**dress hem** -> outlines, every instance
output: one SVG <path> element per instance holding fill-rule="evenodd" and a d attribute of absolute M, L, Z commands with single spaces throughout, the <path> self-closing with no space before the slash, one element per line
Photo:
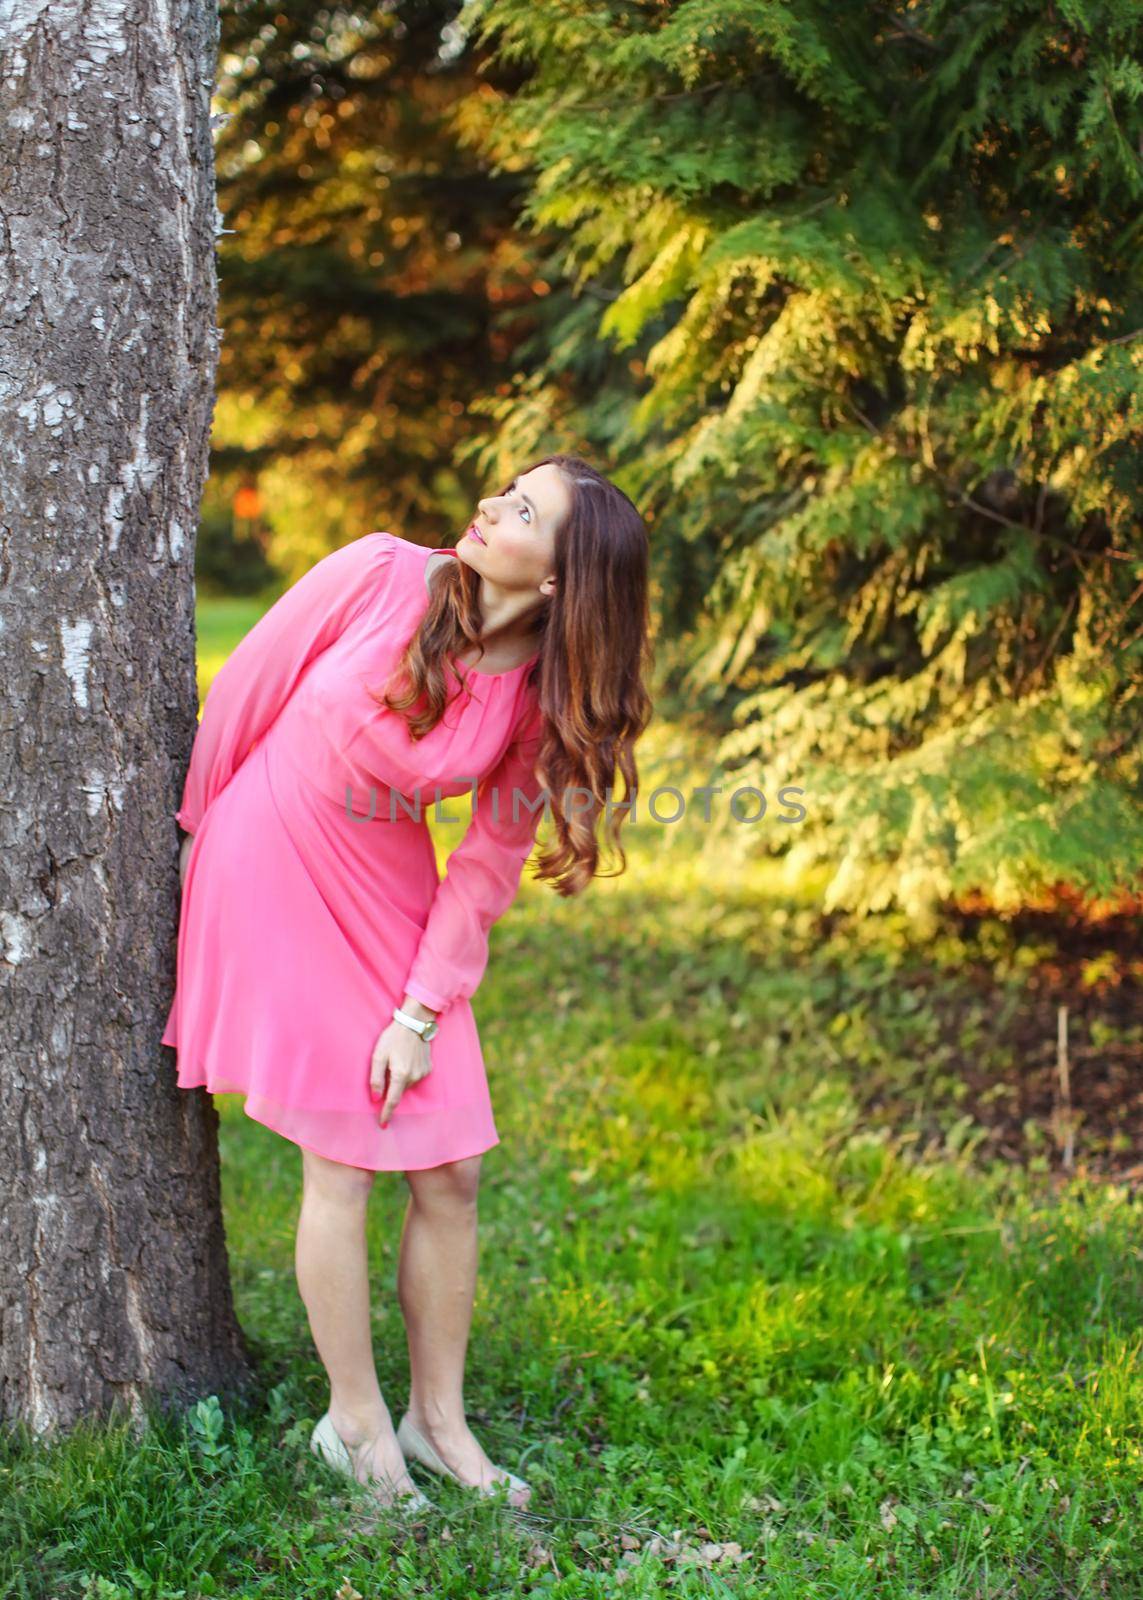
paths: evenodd
<path fill-rule="evenodd" d="M 383 1130 L 373 1112 L 322 1112 L 289 1107 L 238 1085 L 212 1088 L 205 1082 L 191 1083 L 179 1081 L 177 1086 L 184 1091 L 201 1088 L 213 1094 L 231 1094 L 241 1097 L 244 1115 L 301 1148 L 340 1164 L 375 1171 L 400 1171 L 423 1170 L 484 1154 L 501 1142 L 488 1106 L 474 1105 L 401 1115 L 399 1107 Z M 441 1120 L 454 1120 L 473 1131 L 457 1150 L 440 1153 Z M 392 1159 L 381 1157 L 377 1145 L 387 1147 Z M 338 1136 L 332 1141 L 323 1137 L 323 1122 L 327 1131 Z"/>

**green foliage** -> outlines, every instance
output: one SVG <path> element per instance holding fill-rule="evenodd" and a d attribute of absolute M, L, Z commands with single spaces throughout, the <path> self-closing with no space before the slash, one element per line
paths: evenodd
<path fill-rule="evenodd" d="M 224 480 L 216 476 L 208 486 L 200 511 L 196 542 L 195 563 L 196 591 L 201 596 L 243 596 L 256 595 L 274 585 L 276 574 L 267 560 L 262 539 L 242 526 L 223 502 L 221 491 Z"/>
<path fill-rule="evenodd" d="M 869 909 L 896 903 L 929 918 L 942 898 L 982 887 L 1008 905 L 1060 879 L 1097 895 L 1133 882 L 1143 853 L 1140 580 L 1140 434 L 1143 357 L 1143 16 L 1131 1 L 816 5 L 812 0 L 684 0 L 661 4 L 534 7 L 523 0 L 487 0 L 469 9 L 482 42 L 529 75 L 499 106 L 483 145 L 490 159 L 529 179 L 524 210 L 573 292 L 554 296 L 528 377 L 486 408 L 516 460 L 571 434 L 618 464 L 617 477 L 654 518 L 666 654 L 685 703 L 724 719 L 723 757 L 741 783 L 799 782 L 811 813 L 794 846 L 802 863 L 833 862 L 827 903 Z"/>

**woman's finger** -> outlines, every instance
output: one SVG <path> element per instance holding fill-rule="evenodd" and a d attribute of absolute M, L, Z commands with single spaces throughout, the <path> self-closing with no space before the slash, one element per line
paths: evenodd
<path fill-rule="evenodd" d="M 380 1112 L 380 1127 L 385 1128 L 392 1113 L 399 1101 L 407 1084 L 408 1080 L 404 1075 L 395 1075 L 390 1066 L 388 1090 Z"/>
<path fill-rule="evenodd" d="M 388 1049 L 378 1044 L 371 1059 L 370 1082 L 370 1094 L 373 1099 L 379 1100 L 383 1094 L 388 1063 Z"/>

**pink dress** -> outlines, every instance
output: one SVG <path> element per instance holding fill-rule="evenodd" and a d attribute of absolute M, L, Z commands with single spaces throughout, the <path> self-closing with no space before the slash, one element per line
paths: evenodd
<path fill-rule="evenodd" d="M 275 603 L 229 656 L 207 694 L 176 819 L 193 835 L 181 904 L 176 990 L 162 1042 L 176 1047 L 178 1086 L 244 1094 L 244 1112 L 293 1142 L 337 1161 L 380 1171 L 426 1168 L 488 1150 L 499 1142 L 471 999 L 486 968 L 490 927 L 514 899 L 543 809 L 533 769 L 543 721 L 529 663 L 492 675 L 456 663 L 457 682 L 442 721 L 419 743 L 410 738 L 404 718 L 369 699 L 366 687 L 382 688 L 430 603 L 424 574 L 431 551 L 386 532 L 373 532 L 326 556 Z M 368 1083 L 373 1046 L 406 992 L 440 1013 L 430 1073 L 405 1091 L 384 1131 Z M 427 822 L 440 798 L 442 827 L 448 829 L 446 797 L 465 795 L 482 778 L 472 818 L 441 879 Z"/>

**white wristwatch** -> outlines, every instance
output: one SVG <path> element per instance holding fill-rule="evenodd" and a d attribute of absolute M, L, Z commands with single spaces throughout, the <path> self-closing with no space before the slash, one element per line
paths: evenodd
<path fill-rule="evenodd" d="M 398 1007 L 394 1009 L 393 1017 L 417 1033 L 427 1042 L 433 1038 L 439 1029 L 439 1019 L 432 1019 L 423 1021 L 412 1016 Z"/>

